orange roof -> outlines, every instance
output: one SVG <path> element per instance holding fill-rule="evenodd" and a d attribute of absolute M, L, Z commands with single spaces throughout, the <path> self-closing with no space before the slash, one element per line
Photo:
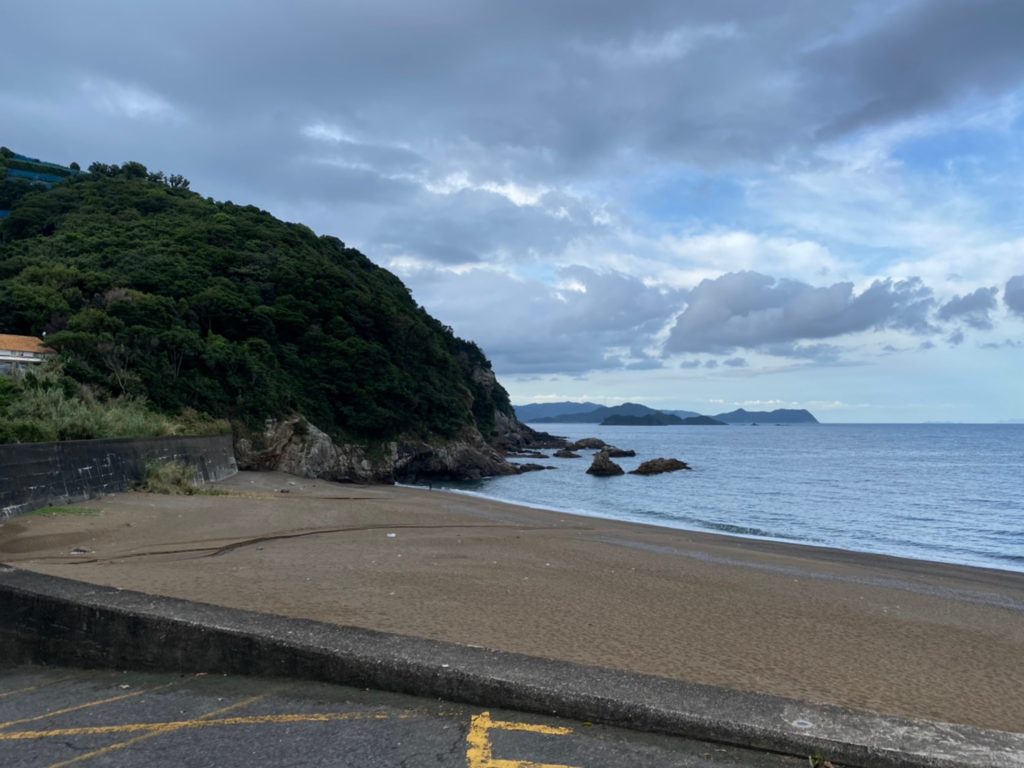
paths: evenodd
<path fill-rule="evenodd" d="M 52 354 L 53 350 L 45 346 L 42 340 L 36 337 L 0 334 L 0 350 L 23 352 L 29 352 L 39 354 Z"/>

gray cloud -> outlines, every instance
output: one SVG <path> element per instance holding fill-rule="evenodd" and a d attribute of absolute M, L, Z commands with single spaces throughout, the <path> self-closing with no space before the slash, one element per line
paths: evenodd
<path fill-rule="evenodd" d="M 964 96 L 991 95 L 1013 87 L 1024 77 L 1024 60 L 1020 54 L 1020 29 L 1024 28 L 1024 5 L 1014 0 L 934 0 L 907 3 L 875 18 L 878 20 L 862 33 L 839 43 L 821 45 L 806 57 L 807 68 L 817 82 L 814 95 L 835 107 L 837 115 L 818 132 L 825 137 L 839 135 L 870 125 L 885 124 L 934 110 Z"/>
<path fill-rule="evenodd" d="M 692 360 L 684 360 L 679 363 L 679 368 L 684 369 L 695 369 L 701 367 L 702 364 L 700 360 L 690 359 Z"/>
<path fill-rule="evenodd" d="M 1006 339 L 1001 342 L 990 342 L 979 344 L 979 348 L 992 350 L 1005 349 L 1012 349 L 1024 347 L 1024 341 L 1019 341 L 1010 339 Z"/>
<path fill-rule="evenodd" d="M 512 279 L 506 274 L 478 268 L 458 275 L 435 269 L 423 269 L 403 275 L 418 301 L 460 335 L 472 338 L 484 348 L 499 374 L 557 373 L 580 374 L 588 371 L 631 366 L 638 370 L 660 367 L 664 364 L 639 350 L 654 343 L 655 336 L 682 301 L 683 293 L 647 286 L 638 279 L 616 272 L 599 272 L 583 267 L 570 267 L 557 273 L 564 288 L 555 290 L 537 282 Z"/>
<path fill-rule="evenodd" d="M 838 346 L 825 343 L 806 344 L 786 343 L 764 345 L 760 351 L 777 356 L 805 359 L 820 363 L 838 362 L 842 349 Z"/>
<path fill-rule="evenodd" d="M 950 346 L 959 346 L 965 339 L 965 335 L 961 329 L 956 329 L 949 334 L 946 340 Z"/>
<path fill-rule="evenodd" d="M 860 294 L 855 294 L 852 283 L 839 283 L 826 287 L 816 287 L 794 280 L 779 280 L 754 272 L 740 272 L 701 282 L 689 295 L 686 309 L 677 319 L 666 344 L 668 352 L 713 352 L 726 354 L 737 348 L 755 349 L 767 345 L 792 343 L 804 339 L 828 338 L 859 331 L 893 329 L 922 333 L 933 331 L 926 318 L 934 303 L 931 292 L 919 279 L 876 281 Z"/>
<path fill-rule="evenodd" d="M 1014 0 L 935 0 L 931 2 L 703 0 L 685 3 L 658 0 L 499 4 L 451 0 L 428 5 L 398 0 L 373 3 L 272 2 L 268 0 L 105 4 L 102 15 L 86 3 L 37 0 L 5 8 L 5 38 L 0 64 L 21 76 L 7 81 L 0 97 L 10 122 L 10 144 L 43 143 L 32 151 L 116 161 L 125 153 L 188 173 L 200 167 L 199 155 L 207 153 L 238 176 L 310 151 L 318 136 L 322 155 L 392 174 L 396 170 L 470 170 L 503 180 L 570 179 L 611 163 L 674 160 L 709 166 L 776 158 L 792 149 L 864 124 L 890 122 L 942 107 L 967 93 L 1003 93 L 1021 82 L 1024 72 L 1016 31 L 1024 25 L 1024 6 Z M 64 115 L 71 106 L 76 114 L 74 133 L 44 119 Z M 26 32 L 45 27 L 49 44 L 40 48 Z M 164 140 L 172 122 L 174 141 Z"/>
<path fill-rule="evenodd" d="M 374 252 L 381 256 L 402 254 L 446 264 L 500 260 L 504 257 L 521 260 L 563 250 L 574 239 L 598 234 L 603 228 L 580 202 L 563 195 L 544 194 L 534 205 L 517 205 L 504 195 L 486 190 L 465 189 L 449 194 L 422 194 L 414 207 L 389 213 L 379 223 L 370 237 Z"/>
<path fill-rule="evenodd" d="M 734 357 L 726 359 L 721 363 L 725 366 L 736 368 L 747 367 L 748 365 L 746 359 L 739 357 Z"/>
<path fill-rule="evenodd" d="M 995 309 L 997 304 L 996 300 L 997 288 L 980 288 L 962 297 L 958 295 L 941 306 L 937 312 L 937 317 L 942 321 L 959 320 L 973 328 L 981 330 L 991 329 L 993 325 L 990 316 L 990 312 Z"/>
<path fill-rule="evenodd" d="M 638 371 L 663 369 L 665 367 L 664 362 L 660 360 L 649 358 L 648 358 L 629 363 L 628 363 L 623 366 L 625 370 Z"/>
<path fill-rule="evenodd" d="M 1003 296 L 1003 300 L 1010 311 L 1024 318 L 1024 275 L 1018 275 L 1009 279 L 1005 286 Z"/>

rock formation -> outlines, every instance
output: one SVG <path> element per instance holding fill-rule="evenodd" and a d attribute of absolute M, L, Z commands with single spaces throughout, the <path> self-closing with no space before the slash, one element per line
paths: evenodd
<path fill-rule="evenodd" d="M 607 452 L 601 451 L 595 455 L 592 465 L 586 472 L 596 476 L 612 476 L 625 474 L 623 468 L 612 461 Z"/>
<path fill-rule="evenodd" d="M 599 450 L 604 448 L 608 445 L 602 440 L 595 437 L 588 437 L 578 440 L 567 447 L 571 450 L 595 449 Z"/>
<path fill-rule="evenodd" d="M 643 475 L 652 475 L 676 471 L 684 469 L 692 469 L 687 463 L 673 458 L 657 458 L 640 463 L 640 466 L 630 472 L 630 474 Z"/>
<path fill-rule="evenodd" d="M 566 459 L 580 458 L 580 455 L 574 452 L 568 448 L 563 448 L 553 453 L 553 456 L 559 458 L 568 458 Z"/>
<path fill-rule="evenodd" d="M 251 435 L 236 436 L 235 449 L 239 469 L 275 470 L 306 477 L 346 482 L 374 483 L 409 482 L 434 479 L 470 480 L 489 476 L 514 474 L 518 471 L 481 438 L 478 432 L 468 429 L 457 438 L 431 444 L 414 440 L 391 441 L 369 446 L 336 443 L 325 433 L 298 415 L 282 420 L 268 420 L 264 432 Z"/>
<path fill-rule="evenodd" d="M 548 466 L 532 463 L 526 463 L 514 465 L 519 473 L 520 474 L 550 469 L 554 469 L 555 467 Z"/>
<path fill-rule="evenodd" d="M 608 446 L 602 450 L 607 453 L 612 458 L 633 457 L 637 456 L 635 450 L 629 449 L 622 449 L 612 446 Z"/>

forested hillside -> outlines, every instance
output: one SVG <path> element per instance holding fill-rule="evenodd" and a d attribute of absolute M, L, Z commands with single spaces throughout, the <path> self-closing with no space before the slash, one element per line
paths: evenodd
<path fill-rule="evenodd" d="M 67 375 L 105 397 L 142 396 L 160 412 L 173 414 L 188 408 L 259 428 L 265 419 L 297 412 L 339 441 L 450 437 L 473 425 L 489 437 L 498 414 L 514 418 L 505 391 L 493 381 L 486 358 L 475 344 L 460 339 L 416 304 L 400 280 L 336 238 L 316 235 L 304 225 L 283 222 L 255 207 L 215 201 L 190 191 L 187 179 L 150 172 L 134 161 L 120 166 L 97 165 L 48 189 L 6 182 L 3 189 L 12 213 L 0 222 L 0 331 L 46 336 L 47 344 L 60 352 Z"/>

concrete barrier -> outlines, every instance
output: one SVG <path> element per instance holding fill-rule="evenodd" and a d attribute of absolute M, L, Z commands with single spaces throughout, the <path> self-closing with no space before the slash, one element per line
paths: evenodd
<path fill-rule="evenodd" d="M 83 501 L 103 494 L 124 491 L 143 478 L 147 463 L 158 461 L 178 461 L 195 468 L 198 480 L 209 482 L 224 479 L 237 472 L 231 435 L 207 437 L 186 437 L 68 441 L 55 443 L 0 444 L 0 520 L 49 505 Z"/>
<path fill-rule="evenodd" d="M 1009 733 L 888 716 L 758 694 L 413 637 L 242 611 L 66 580 L 0 566 L 0 663 L 33 663 L 191 673 L 199 672 L 291 677 L 433 697 L 487 707 L 500 707 L 803 756 L 819 753 L 842 765 L 872 768 L 1024 768 L 1024 733 Z"/>

